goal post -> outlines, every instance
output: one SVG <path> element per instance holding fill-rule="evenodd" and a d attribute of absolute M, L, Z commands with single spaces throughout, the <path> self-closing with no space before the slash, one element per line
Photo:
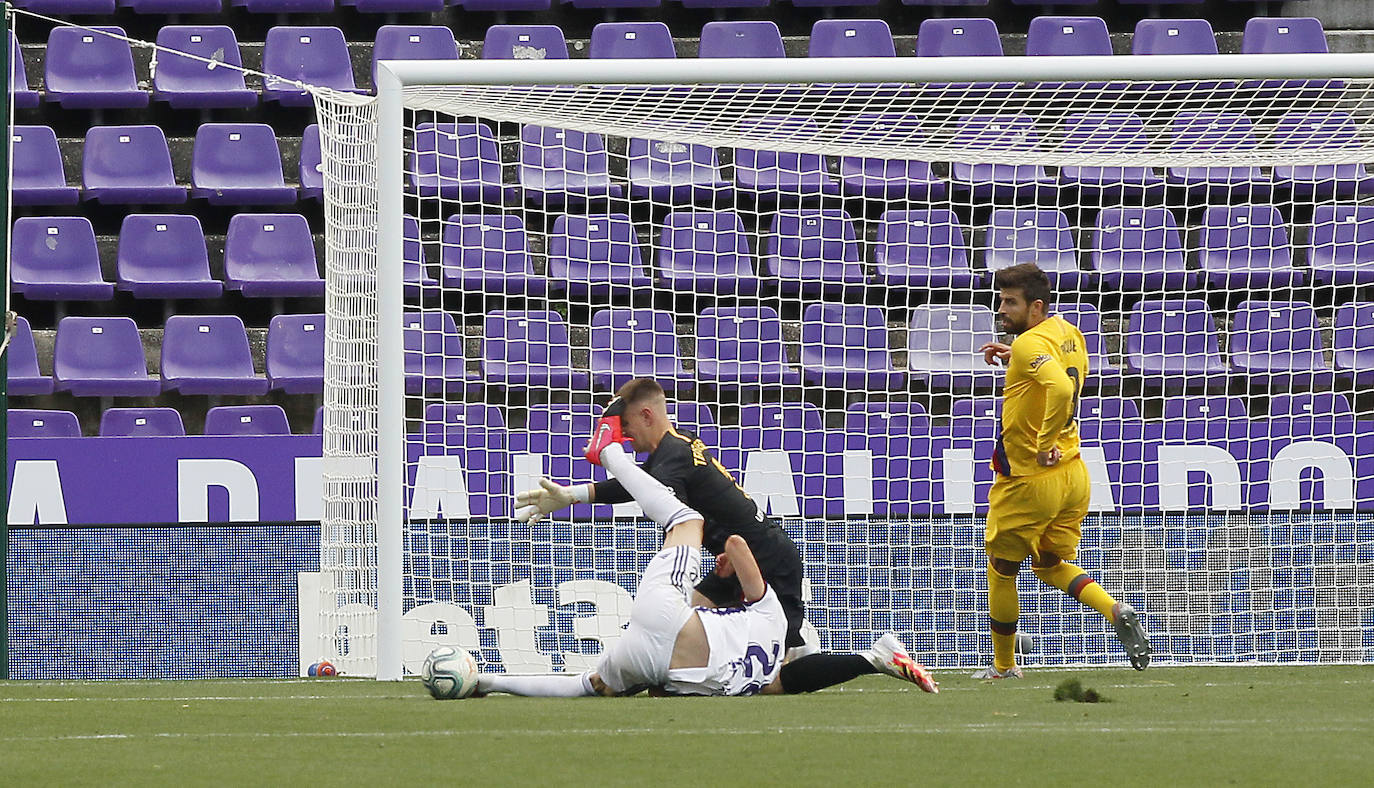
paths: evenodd
<path fill-rule="evenodd" d="M 320 651 L 348 673 L 398 680 L 434 645 L 461 644 L 490 669 L 525 672 L 583 669 L 620 630 L 637 575 L 659 538 L 627 508 L 578 506 L 534 527 L 514 521 L 514 493 L 546 474 L 565 484 L 600 479 L 576 454 L 589 416 L 627 376 L 651 375 L 665 383 L 677 423 L 702 437 L 763 508 L 783 520 L 807 558 L 808 615 L 828 649 L 855 650 L 890 628 L 937 668 L 970 667 L 990 655 L 980 547 L 1001 374 L 981 363 L 977 344 L 996 337 L 994 270 L 1034 260 L 1051 273 L 1058 305 L 1087 335 L 1094 366 L 1078 417 L 1095 494 L 1080 559 L 1109 591 L 1142 609 L 1163 662 L 1366 662 L 1374 659 L 1374 598 L 1362 590 L 1374 574 L 1374 492 L 1361 477 L 1374 471 L 1374 436 L 1361 417 L 1373 408 L 1361 354 L 1374 262 L 1374 96 L 1374 55 L 1099 57 L 393 61 L 378 63 L 376 99 L 317 92 L 326 200 L 327 323 Z M 1023 622 L 1042 646 L 1032 665 L 1121 664 L 1102 623 L 1023 574 Z"/>

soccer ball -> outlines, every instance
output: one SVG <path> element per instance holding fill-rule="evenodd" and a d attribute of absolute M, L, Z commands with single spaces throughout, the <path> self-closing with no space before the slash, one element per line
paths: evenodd
<path fill-rule="evenodd" d="M 433 697 L 438 700 L 467 698 L 472 695 L 477 686 L 478 670 L 475 659 L 469 652 L 461 648 L 445 646 L 436 649 L 429 654 L 424 663 L 421 674 L 424 685 Z"/>

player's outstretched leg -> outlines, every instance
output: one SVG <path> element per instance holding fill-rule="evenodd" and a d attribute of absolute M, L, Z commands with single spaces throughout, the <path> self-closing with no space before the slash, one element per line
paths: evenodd
<path fill-rule="evenodd" d="M 1149 642 L 1135 610 L 1130 606 L 1117 601 L 1079 567 L 1065 561 L 1056 561 L 1049 566 L 1033 566 L 1034 573 L 1044 582 L 1058 589 L 1102 614 L 1112 625 L 1116 635 L 1126 651 L 1133 667 L 1141 671 L 1148 665 L 1151 651 Z"/>
<path fill-rule="evenodd" d="M 884 634 L 863 654 L 873 666 L 883 673 L 915 684 L 924 691 L 930 693 L 939 693 L 938 684 L 933 678 L 931 672 L 911 657 L 905 646 L 894 633 L 889 632 Z"/>

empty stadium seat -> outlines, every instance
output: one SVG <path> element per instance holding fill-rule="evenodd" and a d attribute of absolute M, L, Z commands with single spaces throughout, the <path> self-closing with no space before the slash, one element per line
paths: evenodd
<path fill-rule="evenodd" d="M 27 72 L 19 45 L 12 28 L 9 33 L 11 65 L 11 81 L 10 86 L 12 106 L 16 109 L 29 109 L 38 107 L 40 103 L 39 92 L 28 88 Z"/>
<path fill-rule="evenodd" d="M 18 7 L 40 14 L 69 15 L 103 15 L 114 14 L 116 7 L 115 0 L 23 0 L 14 4 Z"/>
<path fill-rule="evenodd" d="M 427 425 L 435 425 L 441 428 L 475 428 L 487 430 L 505 430 L 507 425 L 499 407 L 482 403 L 472 403 L 452 404 L 434 403 L 425 405 L 424 420 Z"/>
<path fill-rule="evenodd" d="M 68 316 L 59 320 L 54 347 L 54 364 L 55 390 L 69 392 L 75 396 L 156 396 L 162 388 L 159 380 L 149 376 L 143 347 L 138 330 L 133 320 L 127 317 L 84 317 Z"/>
<path fill-rule="evenodd" d="M 551 0 L 453 0 L 452 5 L 461 6 L 468 11 L 548 11 L 552 5 Z"/>
<path fill-rule="evenodd" d="M 405 299 L 429 299 L 437 294 L 438 281 L 431 276 L 425 248 L 417 219 L 413 216 L 403 215 L 402 229 L 403 242 L 402 265 L 403 290 Z"/>
<path fill-rule="evenodd" d="M 555 219 L 547 238 L 548 254 L 548 276 L 552 288 L 564 287 L 571 297 L 602 296 L 616 290 L 650 286 L 653 282 L 645 273 L 637 236 L 628 216 L 618 213 L 604 214 L 583 216 L 560 215 Z"/>
<path fill-rule="evenodd" d="M 186 434 L 183 422 L 179 411 L 170 407 L 140 407 L 138 408 L 108 408 L 102 413 L 99 428 L 99 435 L 103 437 L 180 437 Z"/>
<path fill-rule="evenodd" d="M 951 162 L 951 188 L 964 199 L 985 200 L 1033 200 L 1041 191 L 1052 192 L 1055 182 L 1047 173 L 1043 165 L 1031 164 L 967 163 Z M 1031 117 L 1023 114 L 985 114 L 964 116 L 954 136 L 966 149 L 1002 152 L 1029 151 L 1037 149 L 1038 139 Z"/>
<path fill-rule="evenodd" d="M 372 85 L 376 86 L 377 62 L 383 60 L 456 60 L 459 56 L 458 45 L 451 29 L 442 25 L 389 25 L 382 25 L 376 33 L 372 55 Z"/>
<path fill-rule="evenodd" d="M 995 22 L 987 18 L 930 18 L 922 21 L 918 29 L 916 55 L 920 57 L 948 57 L 952 56 L 969 57 L 1003 56 L 1003 51 L 999 32 Z"/>
<path fill-rule="evenodd" d="M 1361 302 L 1340 305 L 1336 308 L 1333 343 L 1334 366 L 1339 376 L 1357 385 L 1366 385 L 1374 382 L 1374 303 Z"/>
<path fill-rule="evenodd" d="M 931 425 L 930 418 L 924 406 L 917 402 L 856 402 L 845 410 L 845 431 L 853 435 L 866 436 L 890 436 L 897 437 L 929 434 Z"/>
<path fill-rule="evenodd" d="M 782 36 L 776 23 L 768 20 L 741 21 L 713 21 L 702 26 L 698 54 L 699 58 L 746 57 L 786 57 Z"/>
<path fill-rule="evenodd" d="M 1001 433 L 1001 415 L 1002 399 L 994 397 L 982 397 L 970 399 L 962 399 L 954 401 L 951 406 L 950 423 L 951 434 L 955 437 L 995 437 Z"/>
<path fill-rule="evenodd" d="M 809 41 L 808 57 L 896 57 L 894 40 L 887 22 L 880 19 L 821 19 L 813 24 Z"/>
<path fill-rule="evenodd" d="M 1349 400 L 1345 395 L 1331 392 L 1306 392 L 1300 393 L 1277 394 L 1270 398 L 1269 416 L 1345 416 L 1353 419 L 1354 413 Z"/>
<path fill-rule="evenodd" d="M 79 200 L 79 188 L 67 185 L 61 151 L 53 128 L 46 126 L 15 125 L 11 131 L 11 194 L 14 205 L 75 205 Z"/>
<path fill-rule="evenodd" d="M 769 306 L 741 306 L 737 307 L 709 307 L 701 311 L 696 328 L 696 373 L 699 381 L 726 387 L 746 385 L 795 385 L 800 383 L 800 374 L 788 364 L 782 341 L 782 326 L 777 312 Z"/>
<path fill-rule="evenodd" d="M 1078 399 L 1076 417 L 1080 421 L 1141 421 L 1141 416 L 1138 407 L 1134 400 L 1128 398 L 1114 397 L 1082 397 Z"/>
<path fill-rule="evenodd" d="M 947 208 L 909 210 L 890 210 L 884 213 L 879 221 L 876 240 L 873 246 L 873 261 L 876 267 L 875 279 L 887 285 L 918 289 L 970 288 L 978 285 L 981 277 L 970 269 L 964 229 L 957 215 Z"/>
<path fill-rule="evenodd" d="M 810 431 L 822 431 L 825 427 L 823 416 L 819 408 L 808 402 L 783 402 L 779 403 L 756 403 L 740 405 L 739 424 L 741 428 L 771 430 L 776 429 Z"/>
<path fill-rule="evenodd" d="M 318 394 L 323 392 L 324 380 L 324 339 L 325 323 L 323 314 L 297 314 L 293 315 L 278 315 L 272 318 L 268 327 L 265 367 L 270 389 L 291 394 Z"/>
<path fill-rule="evenodd" d="M 611 183 L 604 139 L 598 134 L 527 124 L 522 128 L 518 180 L 527 198 L 537 203 L 550 207 L 622 195 L 621 186 Z"/>
<path fill-rule="evenodd" d="M 1065 153 L 1128 154 L 1142 152 L 1149 143 L 1143 119 L 1138 114 L 1127 112 L 1072 114 L 1064 121 L 1060 151 Z M 1064 165 L 1060 169 L 1060 186 L 1078 189 L 1083 201 L 1094 202 L 1142 195 L 1155 196 L 1162 194 L 1164 180 L 1150 167 L 1140 167 Z"/>
<path fill-rule="evenodd" d="M 449 199 L 500 205 L 502 200 L 502 179 L 500 149 L 491 128 L 485 123 L 426 123 L 417 124 L 415 135 L 415 150 L 411 158 L 411 183 L 420 196 L 438 196 Z"/>
<path fill-rule="evenodd" d="M 1106 288 L 1125 291 L 1151 291 L 1184 289 L 1193 286 L 1195 274 L 1187 270 L 1185 253 L 1178 227 L 1172 213 L 1164 207 L 1133 208 L 1106 208 L 1099 212 L 1093 235 L 1092 262 Z"/>
<path fill-rule="evenodd" d="M 561 316 L 551 311 L 494 311 L 487 314 L 484 325 L 482 369 L 487 383 L 508 388 L 525 386 L 582 389 L 590 385 L 587 372 L 572 368 L 568 326 Z"/>
<path fill-rule="evenodd" d="M 154 125 L 132 126 L 98 126 L 90 128 L 85 137 L 82 159 L 84 198 L 102 203 L 118 205 L 181 204 L 187 201 L 187 189 L 176 184 L 167 140 L 161 128 Z"/>
<path fill-rule="evenodd" d="M 671 401 L 666 403 L 670 422 L 677 430 L 701 439 L 711 448 L 717 444 L 718 431 L 715 417 L 709 405 L 703 402 Z"/>
<path fill-rule="evenodd" d="M 1061 209 L 997 208 L 991 214 L 985 243 L 984 266 L 991 272 L 1022 263 L 1035 263 L 1046 273 L 1057 292 L 1082 290 L 1090 279 L 1090 275 L 1080 269 L 1077 262 L 1078 253 L 1067 217 Z"/>
<path fill-rule="evenodd" d="M 781 293 L 809 296 L 842 291 L 847 286 L 859 286 L 865 282 L 865 274 L 859 254 L 859 246 L 853 223 L 848 213 L 839 209 L 800 208 L 780 210 L 771 223 L 764 255 L 764 270 L 775 279 Z"/>
<path fill-rule="evenodd" d="M 1198 237 L 1198 263 L 1211 285 L 1220 288 L 1246 291 L 1293 287 L 1303 284 L 1305 273 L 1294 267 L 1286 222 L 1277 208 L 1269 205 L 1239 205 L 1235 206 L 1212 206 L 1205 209 Z"/>
<path fill-rule="evenodd" d="M 33 300 L 108 300 L 113 297 L 114 285 L 102 279 L 98 249 L 91 221 L 84 217 L 23 217 L 16 220 L 11 230 L 11 291 Z"/>
<path fill-rule="evenodd" d="M 706 202 L 729 197 L 732 184 L 723 177 L 715 149 L 705 145 L 635 138 L 630 138 L 628 145 L 628 174 L 631 196 L 635 198 L 648 198 L 657 203 L 667 202 L 678 203 Z"/>
<path fill-rule="evenodd" d="M 675 58 L 676 54 L 671 33 L 667 25 L 661 22 L 604 22 L 595 25 L 592 30 L 589 45 L 589 57 L 596 59 L 607 58 Z"/>
<path fill-rule="evenodd" d="M 291 431 L 284 409 L 278 405 L 239 405 L 211 407 L 206 413 L 203 434 L 213 436 L 291 435 Z"/>
<path fill-rule="evenodd" d="M 1240 152 L 1254 149 L 1257 145 L 1252 121 L 1244 114 L 1223 112 L 1217 113 L 1183 112 L 1176 116 L 1171 127 L 1169 151 L 1181 153 Z M 1187 166 L 1166 168 L 1165 179 L 1170 186 L 1186 188 L 1191 195 L 1201 198 L 1212 196 L 1246 202 L 1265 200 L 1272 190 L 1272 179 L 1261 167 L 1233 167 Z"/>
<path fill-rule="evenodd" d="M 1314 208 L 1308 260 L 1314 284 L 1343 286 L 1356 285 L 1362 286 L 1374 282 L 1374 206 L 1362 205 L 1319 205 Z"/>
<path fill-rule="evenodd" d="M 744 226 L 739 214 L 732 212 L 689 211 L 670 213 L 664 218 L 657 245 L 657 270 L 664 283 L 674 290 L 686 292 L 750 295 L 758 292 L 760 281 L 755 272 Z"/>
<path fill-rule="evenodd" d="M 801 331 L 801 364 L 804 377 L 808 382 L 830 388 L 853 390 L 888 390 L 902 388 L 906 375 L 892 366 L 885 317 L 881 309 L 872 306 L 812 303 L 803 312 Z"/>
<path fill-rule="evenodd" d="M 1137 21 L 1132 39 L 1132 55 L 1218 55 L 1218 48 L 1212 25 L 1205 19 L 1196 18 L 1182 19 L 1158 19 L 1148 18 Z"/>
<path fill-rule="evenodd" d="M 1252 17 L 1246 23 L 1242 37 L 1241 53 L 1246 54 L 1279 54 L 1328 53 L 1328 46 L 1322 23 L 1315 17 Z M 1276 97 L 1297 99 L 1319 97 L 1326 89 L 1342 86 L 1343 82 L 1323 80 L 1264 80 L 1242 82 L 1243 89 L 1259 89 L 1258 96 L 1264 98 Z"/>
<path fill-rule="evenodd" d="M 190 14 L 220 14 L 223 10 L 222 0 L 118 0 L 118 7 L 127 8 L 137 14 L 159 15 Z"/>
<path fill-rule="evenodd" d="M 902 5 L 923 6 L 940 6 L 944 7 L 967 6 L 980 6 L 989 4 L 992 0 L 902 0 Z"/>
<path fill-rule="evenodd" d="M 441 248 L 441 278 L 444 286 L 467 292 L 482 292 L 539 295 L 546 293 L 548 281 L 534 272 L 528 253 L 528 240 L 523 220 L 519 214 L 474 214 L 467 213 L 450 216 L 444 226 Z"/>
<path fill-rule="evenodd" d="M 1121 380 L 1121 369 L 1110 363 L 1107 353 L 1102 330 L 1101 314 L 1097 307 L 1089 303 L 1056 302 L 1050 306 L 1051 314 L 1060 316 L 1075 326 L 1084 335 L 1089 371 L 1086 381 L 1081 382 L 1083 390 L 1096 390 L 1119 387 Z"/>
<path fill-rule="evenodd" d="M 482 50 L 482 59 L 530 59 L 534 60 L 557 59 L 568 59 L 568 47 L 563 31 L 555 25 L 514 25 L 498 24 L 487 27 Z"/>
<path fill-rule="evenodd" d="M 1136 303 L 1130 315 L 1127 333 L 1126 360 L 1128 372 L 1143 377 L 1146 387 L 1153 389 L 1177 389 L 1207 387 L 1226 383 L 1228 369 L 1220 354 L 1216 325 L 1206 303 L 1200 300 L 1143 300 Z"/>
<path fill-rule="evenodd" d="M 653 309 L 608 308 L 600 310 L 592 315 L 590 330 L 590 368 L 595 385 L 614 391 L 634 377 L 652 377 L 670 393 L 681 394 L 691 391 L 694 377 L 685 370 L 679 357 L 675 324 L 672 313 Z"/>
<path fill-rule="evenodd" d="M 878 4 L 879 0 L 792 0 L 792 5 L 798 7 L 824 7 L 829 8 L 855 6 L 874 5 Z"/>
<path fill-rule="evenodd" d="M 192 197 L 204 199 L 215 205 L 276 205 L 296 202 L 296 190 L 285 185 L 280 151 L 275 134 L 269 125 L 258 123 L 205 123 L 198 128 L 193 145 L 191 169 Z"/>
<path fill-rule="evenodd" d="M 244 8 L 249 13 L 276 14 L 309 14 L 330 13 L 335 9 L 335 0 L 230 0 L 230 5 Z"/>
<path fill-rule="evenodd" d="M 1352 153 L 1366 145 L 1351 115 L 1344 112 L 1300 111 L 1286 114 L 1279 119 L 1267 141 L 1275 147 L 1307 149 L 1330 153 L 1348 148 Z M 1340 163 L 1309 165 L 1284 165 L 1274 167 L 1273 176 L 1276 187 L 1289 190 L 1295 198 L 1368 195 L 1374 192 L 1374 180 L 1363 163 Z"/>
<path fill-rule="evenodd" d="M 736 187 L 750 192 L 761 201 L 775 201 L 838 193 L 839 186 L 829 173 L 820 154 L 784 152 L 750 148 L 736 148 L 734 152 Z M 740 123 L 744 132 L 763 137 L 788 136 L 803 139 L 811 135 L 819 135 L 819 129 L 815 122 L 806 118 L 783 116 L 766 116 Z"/>
<path fill-rule="evenodd" d="M 75 414 L 69 411 L 22 409 L 10 408 L 7 412 L 7 438 L 62 438 L 82 436 L 79 422 Z"/>
<path fill-rule="evenodd" d="M 244 324 L 237 315 L 182 315 L 169 317 L 165 322 L 161 351 L 161 374 L 163 391 L 175 391 L 184 395 L 261 395 L 268 391 L 268 381 L 254 372 L 253 361 Z"/>
<path fill-rule="evenodd" d="M 284 106 L 313 106 L 313 98 L 308 92 L 284 81 L 291 80 L 347 92 L 357 92 L 347 43 L 341 29 L 329 26 L 277 26 L 268 30 L 262 53 L 263 71 L 270 76 L 264 78 L 262 94 L 264 101 L 274 101 Z"/>
<path fill-rule="evenodd" d="M 443 11 L 445 6 L 445 0 L 340 0 L 340 5 L 349 5 L 354 7 L 361 13 L 407 14 L 414 13 L 438 13 Z"/>
<path fill-rule="evenodd" d="M 995 386 L 1002 380 L 1002 368 L 987 365 L 979 348 L 986 343 L 999 341 L 996 318 L 990 307 L 975 305 L 925 305 L 912 308 L 908 329 L 908 364 L 913 380 L 925 383 L 932 389 L 956 389 L 963 390 Z"/>
<path fill-rule="evenodd" d="M 231 217 L 225 239 L 224 257 L 225 287 L 229 290 L 240 291 L 246 297 L 323 297 L 325 283 L 319 274 L 312 233 L 305 217 L 298 214 L 241 214 Z"/>
<path fill-rule="evenodd" d="M 1333 372 L 1326 363 L 1315 312 L 1311 305 L 1303 302 L 1248 300 L 1238 305 L 1233 321 L 1228 344 L 1228 353 L 1233 371 L 1257 385 L 1285 388 L 1294 387 L 1329 386 L 1334 380 Z"/>
<path fill-rule="evenodd" d="M 322 200 L 324 184 L 320 132 L 318 124 L 309 124 L 303 132 L 298 164 L 299 196 L 302 199 Z"/>
<path fill-rule="evenodd" d="M 461 393 L 467 390 L 470 382 L 466 370 L 466 360 L 463 336 L 451 313 L 436 311 L 426 311 L 421 313 L 409 312 L 404 316 L 403 333 L 405 388 L 408 394 L 434 394 Z"/>
<path fill-rule="evenodd" d="M 1096 17 L 1055 16 L 1042 16 L 1032 19 L 1028 27 L 1026 42 L 1026 55 L 1031 56 L 1051 56 L 1112 55 L 1113 51 L 1109 32 L 1104 19 Z"/>
<path fill-rule="evenodd" d="M 239 45 L 233 28 L 222 25 L 211 26 L 167 25 L 159 29 L 156 41 L 159 46 L 173 51 L 160 51 L 153 77 L 153 98 L 177 109 L 237 108 L 256 107 L 259 94 L 246 88 Z M 177 52 L 184 52 L 213 62 L 181 56 Z"/>
<path fill-rule="evenodd" d="M 1191 396 L 1170 396 L 1163 399 L 1164 437 L 1170 440 L 1192 440 L 1225 439 L 1234 434 L 1243 438 L 1248 438 L 1249 417 L 1246 398 L 1237 396 L 1218 396 L 1195 395 Z"/>
<path fill-rule="evenodd" d="M 15 328 L 9 344 L 6 358 L 7 366 L 8 396 L 48 395 L 54 391 L 54 382 L 52 378 L 41 373 L 39 367 L 35 341 L 28 320 L 21 316 L 16 316 Z"/>
<path fill-rule="evenodd" d="M 195 216 L 166 214 L 129 214 L 122 221 L 116 258 L 116 288 L 139 298 L 216 298 L 222 295 L 223 285 L 211 277 L 205 236 L 200 221 Z"/>
<path fill-rule="evenodd" d="M 44 50 L 46 101 L 58 103 L 65 109 L 109 109 L 146 107 L 149 102 L 149 94 L 138 86 L 130 44 L 124 40 L 101 32 L 124 36 L 124 31 L 117 27 L 96 27 L 89 30 L 75 27 L 59 26 L 51 30 Z"/>
<path fill-rule="evenodd" d="M 846 156 L 840 159 L 839 175 L 844 192 L 851 195 L 879 198 L 920 200 L 943 199 L 946 193 L 946 184 L 933 173 L 930 163 L 925 161 Z M 856 143 L 909 142 L 920 138 L 919 117 L 885 114 L 866 114 L 857 116 L 847 123 L 842 133 L 843 137 Z"/>

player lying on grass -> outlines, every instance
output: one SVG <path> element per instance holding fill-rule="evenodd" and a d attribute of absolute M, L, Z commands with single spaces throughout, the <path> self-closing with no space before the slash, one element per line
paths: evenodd
<path fill-rule="evenodd" d="M 913 660 L 895 634 L 885 633 L 869 650 L 859 654 L 821 654 L 803 639 L 804 608 L 802 596 L 803 565 L 800 550 L 778 521 L 766 516 L 700 439 L 678 432 L 668 419 L 665 393 L 655 380 L 639 377 L 622 386 L 597 427 L 610 426 L 613 441 L 626 440 L 635 451 L 650 453 L 642 469 L 672 491 L 678 499 L 703 515 L 705 548 L 719 556 L 729 535 L 739 535 L 747 542 L 770 586 L 776 591 L 787 618 L 787 660 L 781 674 L 781 687 L 788 694 L 814 691 L 867 674 L 881 672 L 916 684 L 926 692 L 938 691 L 929 671 Z M 619 477 L 594 484 L 565 487 L 543 478 L 538 489 L 518 494 L 519 518 L 533 521 L 577 502 L 622 503 L 633 498 Z M 695 588 L 694 604 L 730 607 L 741 603 L 743 596 L 738 578 L 712 571 Z M 597 456 L 590 452 L 587 458 L 596 463 Z"/>
<path fill-rule="evenodd" d="M 1014 656 L 1019 603 L 1015 579 L 1021 564 L 1028 555 L 1034 572 L 1039 579 L 1100 612 L 1110 621 L 1134 668 L 1142 671 L 1149 663 L 1151 646 L 1132 606 L 1117 601 L 1080 568 L 1073 564 L 1090 498 L 1090 480 L 1080 453 L 1076 413 L 1080 393 L 1089 371 L 1084 335 L 1062 317 L 1047 315 L 1052 296 L 1048 277 L 1035 264 L 1027 263 L 998 270 L 994 281 L 1002 299 L 999 309 L 1005 331 L 1018 335 L 1010 346 L 992 341 L 981 348 L 989 365 L 1001 362 L 1007 366 L 1000 431 L 991 464 L 996 476 L 990 492 L 985 538 L 990 618 L 995 663 L 974 675 L 976 679 L 1022 678 Z"/>

